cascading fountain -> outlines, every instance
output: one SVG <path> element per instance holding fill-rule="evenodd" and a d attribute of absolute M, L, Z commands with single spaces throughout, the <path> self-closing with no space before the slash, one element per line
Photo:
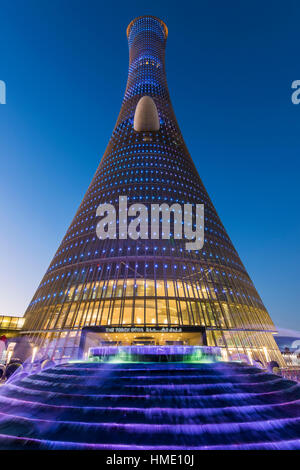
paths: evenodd
<path fill-rule="evenodd" d="M 181 449 L 300 449 L 300 385 L 249 365 L 237 362 L 223 362 L 206 354 L 194 356 L 186 363 L 187 356 L 184 350 L 181 359 L 177 350 L 175 360 L 160 362 L 159 356 L 152 362 L 143 359 L 147 354 L 145 347 L 138 363 L 136 351 L 133 363 L 128 356 L 124 359 L 117 356 L 102 356 L 94 363 L 95 357 L 91 360 L 56 365 L 32 374 L 17 373 L 0 389 L 0 449 Z"/>

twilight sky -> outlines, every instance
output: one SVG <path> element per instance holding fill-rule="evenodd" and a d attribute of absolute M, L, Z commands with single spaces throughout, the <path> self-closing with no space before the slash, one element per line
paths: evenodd
<path fill-rule="evenodd" d="M 300 34 L 300 1 L 250 1 L 216 0 L 176 2 L 169 0 L 103 2 L 98 0 L 15 0 L 1 5 L 0 49 L 0 79 L 7 83 L 7 104 L 0 107 L 0 314 L 23 314 L 50 262 L 91 180 L 108 142 L 119 112 L 127 78 L 128 50 L 125 29 L 134 17 L 145 14 L 158 16 L 165 21 L 169 29 L 166 57 L 166 65 L 170 94 L 180 127 L 194 162 L 222 220 L 273 320 L 278 327 L 300 330 L 299 242 L 300 238 L 299 204 L 300 136 L 300 106 L 291 103 L 291 82 L 300 78 L 299 46 Z"/>

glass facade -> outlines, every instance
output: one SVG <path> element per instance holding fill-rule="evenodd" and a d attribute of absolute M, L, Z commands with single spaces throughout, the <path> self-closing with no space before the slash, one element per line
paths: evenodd
<path fill-rule="evenodd" d="M 6 315 L 0 315 L 0 330 L 21 330 L 24 324 L 25 319 L 22 317 L 18 317 Z"/>
<path fill-rule="evenodd" d="M 74 357 L 78 349 L 82 327 L 90 326 L 126 326 L 205 327 L 208 345 L 221 346 L 229 357 L 243 355 L 265 362 L 272 359 L 284 364 L 273 337 L 275 328 L 208 195 L 189 154 L 177 123 L 170 99 L 166 80 L 164 55 L 168 31 L 166 25 L 158 18 L 145 16 L 134 19 L 127 28 L 130 58 L 128 80 L 120 113 L 106 150 L 90 185 L 68 230 L 34 296 L 26 312 L 26 319 L 23 331 L 51 357 L 60 358 Z M 142 203 L 150 210 L 150 204 L 205 204 L 205 240 L 202 250 L 186 250 L 184 239 L 163 239 L 163 234 L 157 239 L 99 239 L 96 234 L 97 217 L 96 210 L 99 204 L 109 203 L 117 206 L 121 196 L 127 196 L 128 204 Z M 136 132 L 133 126 L 136 107 L 142 96 L 150 96 L 157 107 L 160 129 L 152 132 Z"/>

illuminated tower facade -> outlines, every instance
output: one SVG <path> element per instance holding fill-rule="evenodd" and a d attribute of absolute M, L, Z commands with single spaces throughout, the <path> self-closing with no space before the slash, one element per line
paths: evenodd
<path fill-rule="evenodd" d="M 220 346 L 227 356 L 243 355 L 266 362 L 272 359 L 280 363 L 282 359 L 273 337 L 275 328 L 227 233 L 224 228 L 199 176 L 186 147 L 177 123 L 169 95 L 165 71 L 165 48 L 168 31 L 163 21 L 150 15 L 133 19 L 127 29 L 130 56 L 128 80 L 120 113 L 107 148 L 90 185 L 76 214 L 26 312 L 24 331 L 50 357 L 63 358 L 76 357 L 83 328 L 97 327 L 104 332 L 100 341 L 127 344 L 204 344 Z M 122 238 L 119 227 L 116 239 L 99 239 L 95 231 L 100 217 L 96 213 L 99 204 L 111 204 L 118 207 L 120 197 L 127 197 L 128 205 L 141 203 L 150 208 L 150 204 L 204 204 L 204 247 L 198 250 L 187 250 L 185 239 L 165 239 L 162 233 L 155 239 L 143 239 Z"/>

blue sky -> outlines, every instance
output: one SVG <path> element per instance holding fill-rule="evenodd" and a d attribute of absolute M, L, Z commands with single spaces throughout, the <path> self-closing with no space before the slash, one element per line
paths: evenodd
<path fill-rule="evenodd" d="M 177 118 L 187 145 L 201 177 L 228 232 L 276 325 L 283 328 L 300 329 L 299 234 L 300 107 L 291 103 L 291 82 L 300 78 L 299 45 L 299 24 L 300 4 L 296 1 L 189 1 L 185 2 L 163 1 L 104 2 L 93 0 L 16 0 L 1 6 L 0 57 L 0 78 L 7 84 L 7 104 L 0 107 L 0 313 L 23 313 L 59 244 L 90 182 L 108 142 L 120 108 L 127 78 L 128 50 L 125 32 L 128 23 L 136 16 L 147 14 L 159 16 L 167 23 L 169 30 L 166 58 L 167 75 L 171 97 Z"/>

